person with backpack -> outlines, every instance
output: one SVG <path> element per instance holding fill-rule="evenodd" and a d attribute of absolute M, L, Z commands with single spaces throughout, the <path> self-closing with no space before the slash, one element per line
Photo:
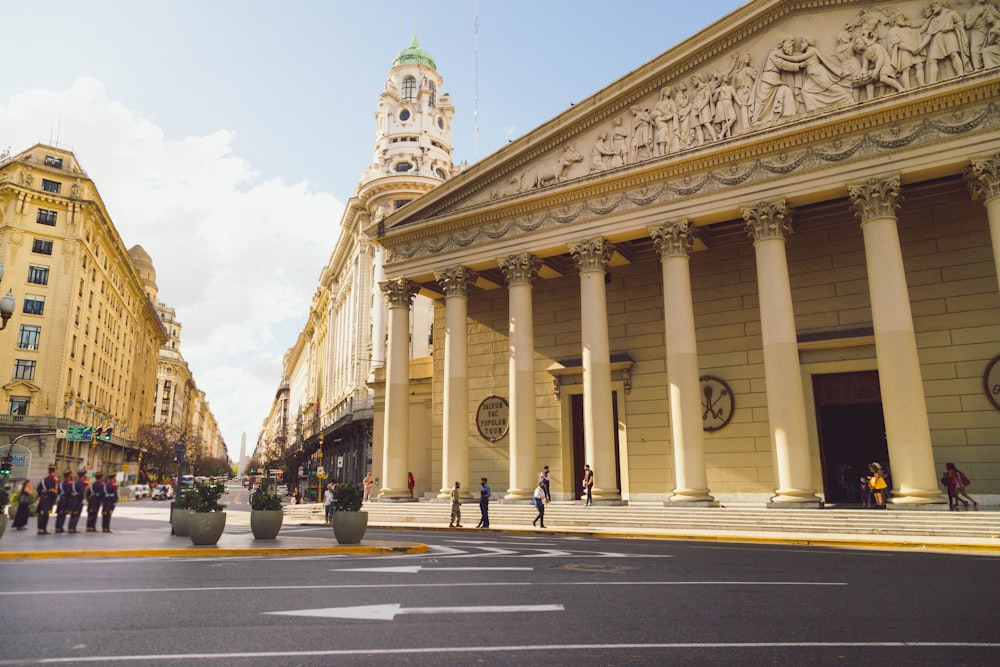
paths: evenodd
<path fill-rule="evenodd" d="M 974 509 L 978 510 L 978 502 L 967 492 L 966 488 L 971 482 L 967 476 L 961 471 L 957 469 L 953 463 L 949 462 L 946 465 L 945 477 L 948 477 L 949 498 L 954 497 L 956 501 L 954 507 L 951 507 L 953 511 L 958 509 L 958 502 L 962 503 L 966 510 L 969 506 L 969 500 L 973 503 Z"/>

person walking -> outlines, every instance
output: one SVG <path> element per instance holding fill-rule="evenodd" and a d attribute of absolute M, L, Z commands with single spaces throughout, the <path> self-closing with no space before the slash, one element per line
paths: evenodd
<path fill-rule="evenodd" d="M 585 464 L 584 469 L 582 483 L 583 489 L 585 493 L 585 506 L 592 506 L 592 489 L 594 485 L 594 473 L 590 468 L 589 464 Z"/>
<path fill-rule="evenodd" d="M 110 527 L 111 517 L 119 499 L 118 488 L 116 481 L 116 477 L 111 474 L 104 486 L 104 496 L 102 500 L 102 532 L 107 533 L 113 532 Z"/>
<path fill-rule="evenodd" d="M 881 465 L 876 462 L 869 464 L 869 481 L 868 485 L 873 499 L 872 506 L 877 509 L 885 509 L 885 496 L 888 485 L 884 471 Z"/>
<path fill-rule="evenodd" d="M 408 476 L 407 485 L 410 497 L 413 497 L 414 494 L 415 480 L 412 472 L 408 472 Z"/>
<path fill-rule="evenodd" d="M 449 527 L 462 527 L 461 522 L 461 511 L 460 488 L 460 482 L 456 481 L 454 486 L 450 493 L 451 501 L 451 517 Z"/>
<path fill-rule="evenodd" d="M 69 510 L 71 499 L 73 482 L 71 469 L 63 472 L 63 480 L 59 483 L 58 492 L 58 497 L 56 503 L 56 510 L 55 533 L 65 533 L 64 526 Z"/>
<path fill-rule="evenodd" d="M 543 486 L 547 502 L 551 502 L 550 485 L 550 470 L 548 465 L 543 467 L 541 472 L 539 481 L 543 483 Z"/>
<path fill-rule="evenodd" d="M 946 463 L 945 475 L 949 478 L 949 499 L 954 495 L 955 501 L 954 510 L 958 510 L 958 502 L 962 503 L 966 510 L 969 506 L 969 500 L 973 503 L 974 509 L 978 510 L 979 503 L 967 492 L 966 488 L 971 482 L 967 476 L 952 463 Z"/>
<path fill-rule="evenodd" d="M 333 497 L 333 489 L 334 483 L 328 484 L 324 493 L 323 502 L 324 506 L 325 522 L 326 525 L 332 525 Z"/>
<path fill-rule="evenodd" d="M 26 529 L 30 513 L 30 506 L 34 499 L 34 487 L 30 480 L 25 479 L 18 493 L 18 504 L 14 519 L 12 524 L 15 530 L 24 530 Z"/>
<path fill-rule="evenodd" d="M 537 510 L 537 514 L 533 522 L 533 526 L 540 524 L 541 528 L 545 529 L 544 521 L 545 499 L 544 484 L 540 481 L 534 491 L 533 496 L 533 501 Z"/>
<path fill-rule="evenodd" d="M 365 477 L 362 482 L 363 490 L 363 501 L 369 501 L 371 498 L 371 493 L 374 482 L 371 471 L 369 471 Z"/>
<path fill-rule="evenodd" d="M 481 515 L 481 519 L 477 527 L 487 529 L 490 527 L 489 522 L 489 517 L 488 513 L 489 509 L 489 501 L 491 497 L 491 489 L 488 483 L 488 479 L 484 476 L 481 480 L 480 500 L 479 500 Z"/>
<path fill-rule="evenodd" d="M 47 528 L 50 513 L 57 500 L 58 492 L 58 481 L 55 474 L 56 465 L 48 465 L 48 474 L 39 484 L 37 490 L 38 496 L 38 500 L 36 508 L 37 534 L 50 534 Z"/>
<path fill-rule="evenodd" d="M 88 487 L 86 480 L 86 471 L 80 470 L 77 475 L 77 479 L 73 483 L 69 509 L 70 515 L 68 528 L 68 532 L 72 534 L 78 532 L 77 527 L 84 503 Z"/>
<path fill-rule="evenodd" d="M 103 473 L 97 472 L 93 483 L 89 486 L 87 497 L 87 513 L 86 532 L 97 532 L 96 526 L 97 522 L 98 514 L 103 504 L 103 500 L 105 491 L 105 486 L 103 480 Z"/>

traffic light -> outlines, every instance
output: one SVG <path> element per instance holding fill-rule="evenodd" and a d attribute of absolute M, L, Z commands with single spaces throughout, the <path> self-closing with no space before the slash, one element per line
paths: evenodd
<path fill-rule="evenodd" d="M 103 438 L 103 431 L 104 431 L 103 427 L 97 427 L 93 434 L 93 439 L 96 440 L 102 440 Z"/>
<path fill-rule="evenodd" d="M 113 429 L 114 428 L 107 428 L 104 433 L 103 438 L 103 440 L 108 441 L 110 441 L 112 437 Z"/>
<path fill-rule="evenodd" d="M 12 457 L 13 456 L 7 455 L 2 458 L 0 462 L 0 475 L 11 475 Z"/>

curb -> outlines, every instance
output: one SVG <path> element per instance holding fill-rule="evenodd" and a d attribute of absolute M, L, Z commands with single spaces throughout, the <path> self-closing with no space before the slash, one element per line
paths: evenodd
<path fill-rule="evenodd" d="M 310 555 L 363 554 L 371 555 L 388 554 L 412 554 L 425 553 L 428 549 L 427 544 L 413 543 L 384 545 L 351 545 L 331 547 L 272 547 L 242 548 L 192 547 L 180 549 L 114 549 L 101 550 L 97 549 L 56 551 L 0 552 L 0 560 L 78 558 L 82 557 L 101 558 L 130 557 L 171 557 L 216 556 L 220 557 L 270 555 Z"/>

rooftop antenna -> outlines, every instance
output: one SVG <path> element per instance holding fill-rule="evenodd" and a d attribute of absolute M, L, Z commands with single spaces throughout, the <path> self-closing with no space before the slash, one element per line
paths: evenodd
<path fill-rule="evenodd" d="M 475 0 L 474 5 L 474 106 L 474 149 L 473 162 L 478 161 L 478 142 L 479 138 L 478 107 L 479 98 L 478 93 L 478 70 L 479 44 L 478 40 L 479 34 L 478 0 Z"/>

